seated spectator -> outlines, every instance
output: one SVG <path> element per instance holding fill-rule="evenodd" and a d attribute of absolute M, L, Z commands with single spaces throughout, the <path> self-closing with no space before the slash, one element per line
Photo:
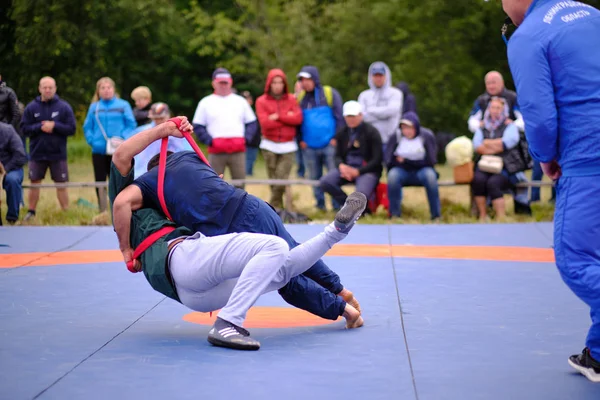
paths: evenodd
<path fill-rule="evenodd" d="M 484 117 L 483 127 L 477 130 L 473 138 L 473 146 L 477 155 L 474 177 L 471 186 L 480 221 L 487 222 L 487 198 L 490 197 L 497 219 L 502 219 L 506 216 L 505 207 L 504 193 L 511 188 L 511 180 L 515 180 L 515 176 L 521 168 L 514 163 L 519 163 L 521 158 L 518 148 L 520 137 L 517 125 L 509 119 L 506 104 L 506 100 L 500 97 L 492 97 Z M 502 172 L 494 173 L 482 171 L 479 163 L 482 155 L 496 155 L 502 158 Z"/>
<path fill-rule="evenodd" d="M 257 99 L 256 106 L 257 115 L 262 132 L 263 139 L 260 145 L 265 162 L 269 179 L 277 179 L 288 180 L 290 175 L 298 145 L 296 140 L 297 128 L 302 122 L 302 111 L 295 98 L 289 94 L 287 80 L 283 71 L 279 69 L 274 69 L 268 72 L 264 94 Z M 271 185 L 271 196 L 270 203 L 274 208 L 283 209 L 283 195 L 285 191 L 285 186 L 277 185 Z"/>
<path fill-rule="evenodd" d="M 382 142 L 381 135 L 373 125 L 363 121 L 362 107 L 357 101 L 347 101 L 343 107 L 343 114 L 346 124 L 336 135 L 336 148 L 335 161 L 337 168 L 329 172 L 320 179 L 320 186 L 323 191 L 329 194 L 340 204 L 344 204 L 347 196 L 340 186 L 348 184 L 356 184 L 356 191 L 363 193 L 368 199 L 376 188 L 382 173 Z"/>
<path fill-rule="evenodd" d="M 134 178 L 136 179 L 147 172 L 147 165 L 151 158 L 160 153 L 161 144 L 162 140 L 157 140 L 149 145 L 140 153 L 134 157 Z M 170 110 L 167 104 L 160 102 L 153 104 L 150 109 L 148 115 L 151 121 L 150 123 L 139 127 L 134 131 L 133 135 L 146 130 L 165 122 L 171 117 Z M 181 151 L 193 151 L 193 149 L 186 139 L 182 138 L 177 138 L 170 136 L 168 139 L 168 145 L 167 150 L 174 153 Z"/>
<path fill-rule="evenodd" d="M 435 136 L 431 130 L 420 126 L 419 116 L 413 112 L 406 112 L 400 122 L 400 129 L 390 139 L 384 159 L 388 169 L 388 188 L 389 210 L 391 217 L 401 217 L 402 189 L 406 186 L 424 186 L 426 191 L 432 220 L 438 220 L 441 216 L 441 208 L 437 178 L 437 173 L 434 168 L 437 160 L 437 148 Z"/>
<path fill-rule="evenodd" d="M 135 101 L 135 106 L 133 109 L 133 114 L 137 124 L 137 126 L 140 126 L 148 124 L 151 122 L 149 115 L 150 108 L 152 103 L 152 96 L 151 92 L 149 88 L 145 86 L 139 86 L 133 90 L 131 94 L 131 98 Z"/>
<path fill-rule="evenodd" d="M 20 206 L 22 202 L 23 167 L 27 161 L 23 144 L 21 139 L 12 125 L 0 122 L 0 175 L 2 182 L 2 187 L 6 190 L 7 205 L 7 209 L 6 219 L 9 224 L 14 224 L 18 219 Z M 0 226 L 2 221 L 0 216 Z"/>

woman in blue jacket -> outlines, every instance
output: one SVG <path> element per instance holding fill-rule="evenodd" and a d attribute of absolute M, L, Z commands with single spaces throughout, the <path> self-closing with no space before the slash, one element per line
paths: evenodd
<path fill-rule="evenodd" d="M 83 128 L 87 143 L 92 147 L 92 159 L 96 183 L 106 181 L 109 174 L 112 154 L 120 142 L 128 138 L 137 125 L 130 104 L 126 101 L 118 98 L 115 92 L 115 83 L 111 78 L 103 77 L 96 83 L 96 91 L 86 117 Z M 96 188 L 96 193 L 100 204 L 99 192 Z"/>
<path fill-rule="evenodd" d="M 503 0 L 504 9 L 518 28 L 508 43 L 508 59 L 519 97 L 519 103 L 524 118 L 529 149 L 534 159 L 540 162 L 544 173 L 556 182 L 557 194 L 554 221 L 554 249 L 557 266 L 564 281 L 575 294 L 590 307 L 592 323 L 583 352 L 569 357 L 569 364 L 593 382 L 600 382 L 600 209 L 598 205 L 600 192 L 600 10 L 579 2 L 551 0 Z"/>

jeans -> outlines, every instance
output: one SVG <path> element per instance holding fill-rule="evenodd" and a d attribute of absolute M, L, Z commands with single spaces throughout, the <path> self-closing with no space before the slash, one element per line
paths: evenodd
<path fill-rule="evenodd" d="M 297 173 L 298 178 L 304 178 L 305 176 L 305 167 L 303 155 L 302 150 L 299 148 L 296 152 L 296 161 L 298 166 Z"/>
<path fill-rule="evenodd" d="M 544 175 L 541 166 L 540 162 L 534 161 L 531 177 L 532 181 L 541 181 Z M 532 187 L 531 190 L 530 201 L 535 202 L 540 201 L 541 197 L 540 196 L 540 187 Z M 555 187 L 552 187 L 552 199 L 556 199 L 556 191 Z"/>
<path fill-rule="evenodd" d="M 258 147 L 246 147 L 246 175 L 252 176 L 253 174 L 253 167 L 258 155 L 259 149 Z"/>
<path fill-rule="evenodd" d="M 292 278 L 283 288 L 279 289 L 279 293 L 286 302 L 296 307 L 307 311 L 326 319 L 335 320 L 343 313 L 346 303 L 337 295 L 343 288 L 339 276 L 328 267 L 323 261 L 319 260 L 302 274 Z M 237 213 L 239 217 L 234 220 L 230 226 L 228 232 L 249 232 L 269 234 L 281 237 L 287 242 L 291 249 L 297 247 L 298 243 L 285 228 L 280 218 L 267 203 L 249 194 L 240 206 Z"/>
<path fill-rule="evenodd" d="M 2 186 L 6 191 L 7 203 L 7 209 L 6 220 L 11 222 L 18 221 L 20 206 L 22 203 L 22 185 L 24 174 L 23 169 L 9 171 L 4 178 Z"/>
<path fill-rule="evenodd" d="M 374 173 L 367 173 L 359 176 L 352 182 L 342 178 L 338 169 L 331 171 L 320 180 L 322 190 L 331 195 L 339 204 L 343 204 L 347 197 L 346 193 L 340 187 L 344 185 L 354 183 L 356 186 L 356 191 L 363 193 L 368 198 L 372 195 L 379 181 L 379 177 Z"/>
<path fill-rule="evenodd" d="M 441 217 L 441 206 L 438 187 L 437 175 L 435 171 L 432 167 L 424 167 L 418 170 L 412 170 L 410 171 L 400 167 L 394 167 L 388 173 L 388 194 L 390 215 L 394 217 L 401 217 L 402 188 L 405 186 L 424 186 L 426 190 L 430 211 L 431 219 L 435 219 Z"/>
<path fill-rule="evenodd" d="M 335 165 L 335 147 L 330 145 L 320 149 L 307 148 L 303 150 L 303 156 L 310 180 L 320 180 L 323 175 L 323 168 L 326 167 L 328 172 L 337 169 Z M 317 208 L 324 210 L 325 208 L 325 198 L 324 193 L 318 185 L 313 188 L 314 195 L 317 203 Z M 334 199 L 332 199 L 332 205 L 334 209 L 338 209 L 342 206 Z"/>

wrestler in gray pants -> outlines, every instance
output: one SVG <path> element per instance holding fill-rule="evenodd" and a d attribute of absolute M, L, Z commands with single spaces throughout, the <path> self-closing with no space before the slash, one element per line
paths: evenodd
<path fill-rule="evenodd" d="M 207 312 L 221 309 L 218 316 L 222 319 L 241 327 L 250 308 L 262 294 L 277 290 L 286 285 L 291 278 L 304 272 L 324 255 L 336 243 L 346 237 L 347 233 L 338 232 L 332 222 L 321 233 L 291 250 L 284 240 L 276 236 L 252 233 L 235 233 L 212 237 L 207 237 L 198 232 L 174 246 L 169 255 L 169 267 L 179 298 L 184 305 L 196 311 Z"/>

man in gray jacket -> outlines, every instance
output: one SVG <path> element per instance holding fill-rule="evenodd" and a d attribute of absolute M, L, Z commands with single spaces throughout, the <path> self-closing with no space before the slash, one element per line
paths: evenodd
<path fill-rule="evenodd" d="M 390 69 L 384 62 L 376 61 L 369 67 L 368 78 L 368 82 L 370 89 L 364 91 L 359 95 L 358 99 L 363 111 L 364 121 L 369 123 L 375 127 L 379 132 L 381 136 L 383 147 L 383 151 L 385 154 L 385 146 L 398 127 L 401 116 L 403 104 L 403 93 L 392 85 L 392 78 Z"/>
<path fill-rule="evenodd" d="M 20 206 L 22 202 L 23 165 L 26 163 L 27 159 L 22 141 L 15 130 L 11 125 L 0 122 L 0 179 L 2 186 L 6 191 L 7 205 L 8 208 L 6 218 L 9 224 L 14 224 L 18 219 Z M 0 225 L 2 224 L 0 217 Z"/>

